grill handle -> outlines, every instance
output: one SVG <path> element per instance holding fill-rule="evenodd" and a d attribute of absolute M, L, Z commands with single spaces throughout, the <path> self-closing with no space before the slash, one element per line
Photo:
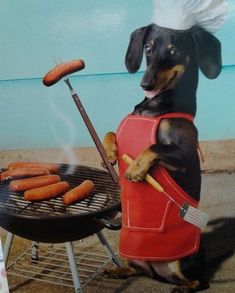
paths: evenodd
<path fill-rule="evenodd" d="M 93 220 L 99 223 L 99 224 L 103 224 L 107 229 L 112 230 L 120 230 L 121 228 L 121 217 L 119 217 L 112 219 L 108 217 L 101 218 L 93 217 Z"/>
<path fill-rule="evenodd" d="M 105 150 L 88 116 L 77 94 L 72 87 L 72 86 L 68 78 L 64 79 L 65 82 L 69 88 L 72 96 L 77 107 L 92 138 L 108 170 L 110 175 L 114 182 L 118 183 L 119 182 L 119 178 L 115 170 L 108 160 L 106 154 Z"/>

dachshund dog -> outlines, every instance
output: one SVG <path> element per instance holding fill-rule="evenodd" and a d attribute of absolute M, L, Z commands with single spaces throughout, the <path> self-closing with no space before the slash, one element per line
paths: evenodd
<path fill-rule="evenodd" d="M 196 116 L 196 92 L 198 84 L 199 68 L 208 79 L 215 79 L 221 71 L 221 46 L 217 38 L 200 27 L 195 26 L 187 30 L 175 30 L 159 27 L 154 23 L 136 30 L 132 33 L 126 55 L 125 63 L 129 73 L 136 73 L 140 67 L 144 53 L 146 57 L 146 69 L 140 84 L 144 91 L 146 96 L 143 101 L 135 106 L 132 115 L 154 117 L 169 113 L 184 113 Z M 162 119 L 155 134 L 157 143 L 153 144 L 142 150 L 126 170 L 125 176 L 128 181 L 139 182 L 143 181 L 147 172 L 156 166 L 163 166 L 179 186 L 195 200 L 199 201 L 201 184 L 200 165 L 198 153 L 198 131 L 191 120 L 176 117 Z M 153 277 L 157 277 L 161 279 L 179 285 L 172 292 L 194 292 L 207 289 L 209 285 L 205 276 L 205 265 L 203 249 L 201 243 L 199 250 L 195 253 L 173 261 L 157 261 L 129 260 L 129 266 L 123 274 L 129 275 L 140 270 Z M 115 133 L 109 132 L 105 137 L 103 142 L 109 161 L 113 164 L 117 163 L 118 151 Z M 121 274 L 121 270 L 116 269 L 116 275 Z M 136 139 L 142 140 L 141 136 Z"/>

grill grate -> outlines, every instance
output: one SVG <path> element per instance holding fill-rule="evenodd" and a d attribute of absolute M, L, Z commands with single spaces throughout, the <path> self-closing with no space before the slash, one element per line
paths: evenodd
<path fill-rule="evenodd" d="M 61 180 L 68 182 L 72 188 L 78 185 L 84 180 L 89 179 L 93 181 L 95 185 L 95 192 L 90 197 L 75 204 L 67 207 L 63 204 L 61 196 L 54 199 L 46 200 L 38 202 L 29 202 L 23 199 L 23 192 L 13 192 L 9 190 L 7 182 L 0 184 L 0 209 L 3 209 L 9 213 L 20 214 L 27 216 L 39 217 L 44 216 L 56 216 L 68 214 L 69 215 L 75 215 L 83 213 L 88 213 L 104 209 L 105 208 L 117 203 L 120 201 L 120 192 L 119 187 L 116 183 L 112 181 L 108 172 L 98 169 L 85 166 L 77 166 L 65 164 L 61 164 L 59 175 L 61 176 Z M 69 174 L 71 170 L 73 170 L 73 174 Z"/>
<path fill-rule="evenodd" d="M 69 287 L 74 287 L 65 246 L 64 244 L 46 244 L 40 243 L 37 248 L 38 260 L 32 260 L 32 249 L 34 244 L 28 246 L 24 252 L 18 256 L 15 260 L 11 262 L 7 268 L 7 272 L 10 284 L 11 284 L 11 276 L 18 277 L 21 279 L 29 279 Z M 91 249 L 89 247 L 83 248 L 79 247 L 80 243 L 76 242 L 73 242 L 74 256 L 76 261 L 77 269 L 82 287 L 86 286 L 89 282 L 103 271 L 105 267 L 109 266 L 112 261 L 111 257 L 107 255 L 107 253 L 102 251 L 101 245 L 97 243 L 96 247 Z"/>

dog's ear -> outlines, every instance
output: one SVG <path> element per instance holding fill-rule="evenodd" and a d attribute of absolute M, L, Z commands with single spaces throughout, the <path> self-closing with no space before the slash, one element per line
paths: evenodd
<path fill-rule="evenodd" d="M 143 27 L 134 31 L 131 35 L 129 45 L 126 53 L 125 62 L 126 67 L 129 73 L 135 73 L 139 68 L 140 67 L 143 55 L 143 51 L 145 38 L 146 32 L 148 27 Z"/>
<path fill-rule="evenodd" d="M 192 31 L 193 36 L 196 44 L 196 49 L 198 61 L 198 64 L 200 68 L 203 73 L 207 78 L 212 79 L 216 78 L 220 73 L 222 68 L 221 48 L 221 44 L 219 40 L 210 33 L 199 27 L 195 27 Z"/>

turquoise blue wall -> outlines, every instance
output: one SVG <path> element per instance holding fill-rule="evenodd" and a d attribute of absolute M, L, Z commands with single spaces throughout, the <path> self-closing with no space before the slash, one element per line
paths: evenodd
<path fill-rule="evenodd" d="M 72 84 L 77 91 L 100 137 L 108 130 L 115 130 L 122 117 L 132 110 L 133 106 L 142 99 L 143 95 L 139 84 L 144 68 L 144 63 L 139 73 L 132 75 L 128 74 L 124 65 L 124 58 L 130 34 L 133 30 L 150 22 L 151 17 L 152 1 L 140 0 L 45 0 L 2 0 L 0 6 L 0 149 L 45 148 L 67 146 L 85 146 L 93 144 L 65 84 L 61 82 L 50 88 L 43 87 L 41 80 L 44 74 L 58 62 L 79 58 L 85 59 L 86 68 L 71 78 Z M 198 91 L 198 112 L 196 122 L 200 135 L 200 140 L 211 140 L 235 138 L 235 117 L 234 113 L 235 105 L 235 56 L 234 52 L 235 38 L 235 0 L 230 0 L 228 19 L 226 23 L 216 35 L 222 41 L 223 51 L 223 70 L 220 76 L 215 80 L 208 80 L 200 74 L 200 83 Z"/>

